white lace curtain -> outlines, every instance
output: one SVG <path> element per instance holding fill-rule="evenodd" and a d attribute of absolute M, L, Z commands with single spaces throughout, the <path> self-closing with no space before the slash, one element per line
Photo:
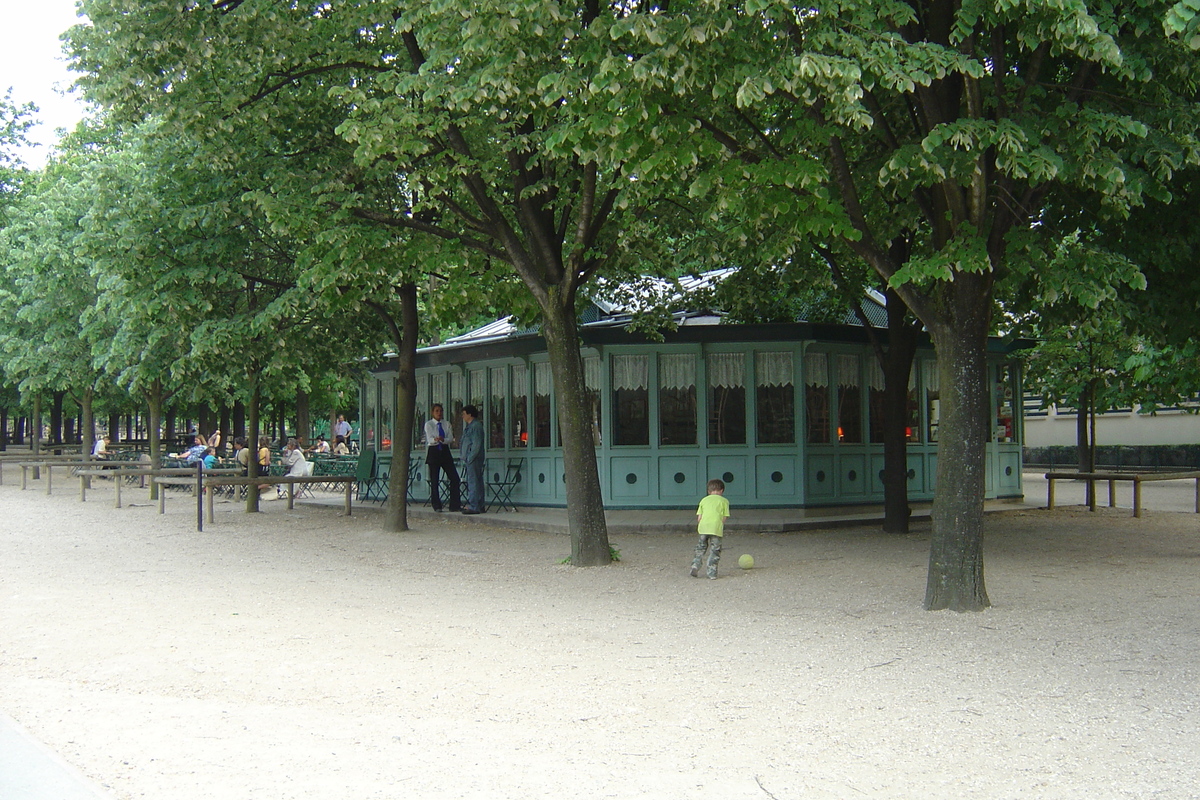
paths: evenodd
<path fill-rule="evenodd" d="M 643 355 L 615 355 L 612 359 L 612 387 L 614 391 L 627 390 L 648 390 L 648 357 Z"/>
<path fill-rule="evenodd" d="M 457 371 L 450 374 L 451 389 L 452 401 L 458 400 L 461 401 L 464 396 L 464 375 Z"/>
<path fill-rule="evenodd" d="M 828 365 L 828 355 L 824 353 L 807 353 L 805 357 L 805 381 L 807 385 L 825 388 L 829 386 Z"/>
<path fill-rule="evenodd" d="M 527 369 L 525 365 L 521 364 L 517 364 L 512 367 L 512 373 L 513 395 L 517 397 L 525 396 L 527 391 Z"/>
<path fill-rule="evenodd" d="M 470 371 L 469 380 L 470 403 L 478 408 L 483 405 L 483 399 L 486 392 L 486 374 L 485 370 L 480 369 Z"/>
<path fill-rule="evenodd" d="M 849 354 L 838 354 L 838 380 L 839 386 L 849 388 L 861 386 L 861 378 L 859 366 L 860 360 L 857 355 Z"/>
<path fill-rule="evenodd" d="M 542 396 L 549 396 L 552 382 L 550 366 L 548 362 L 539 362 L 534 364 L 535 390 L 536 394 Z"/>
<path fill-rule="evenodd" d="M 696 382 L 696 360 L 694 354 L 664 354 L 659 356 L 659 382 L 661 387 L 665 389 L 686 389 L 694 387 Z"/>
<path fill-rule="evenodd" d="M 785 386 L 792 386 L 794 382 L 794 366 L 793 357 L 790 352 L 757 352 L 755 358 L 755 368 L 757 384 L 764 387 Z"/>
<path fill-rule="evenodd" d="M 501 398 L 507 396 L 507 380 L 506 382 L 507 373 L 506 369 L 501 367 L 491 369 L 491 387 L 492 397 Z"/>
<path fill-rule="evenodd" d="M 939 392 L 939 378 L 937 366 L 937 362 L 932 360 L 922 361 L 922 367 L 924 383 L 927 391 L 932 392 Z"/>
<path fill-rule="evenodd" d="M 882 368 L 880 367 L 877 359 L 872 356 L 867 360 L 867 374 L 869 387 L 873 390 L 882 392 L 885 387 L 885 380 Z M 915 363 L 909 372 L 908 388 L 910 391 L 914 389 L 916 384 L 916 367 Z"/>
<path fill-rule="evenodd" d="M 446 396 L 446 373 L 435 373 L 432 377 L 432 392 L 431 396 L 432 402 L 445 403 L 447 399 Z"/>
<path fill-rule="evenodd" d="M 602 379 L 601 368 L 602 366 L 600 357 L 586 357 L 584 360 L 584 369 L 585 385 L 587 389 L 594 390 L 599 390 L 601 387 Z"/>
<path fill-rule="evenodd" d="M 745 358 L 743 353 L 712 353 L 707 356 L 708 383 L 710 387 L 719 387 L 734 388 L 744 386 L 745 376 Z"/>

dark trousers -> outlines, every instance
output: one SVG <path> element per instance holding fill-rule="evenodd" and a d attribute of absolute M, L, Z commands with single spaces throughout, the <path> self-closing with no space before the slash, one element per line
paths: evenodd
<path fill-rule="evenodd" d="M 441 509 L 443 504 L 440 495 L 440 473 L 444 470 L 450 482 L 448 504 L 450 511 L 456 512 L 460 510 L 460 478 L 454 464 L 453 456 L 449 447 L 443 446 L 428 447 L 426 460 L 429 470 L 430 499 L 432 507 L 436 509 Z"/>

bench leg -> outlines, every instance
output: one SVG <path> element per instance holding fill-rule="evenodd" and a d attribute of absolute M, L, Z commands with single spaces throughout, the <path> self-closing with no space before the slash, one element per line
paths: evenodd
<path fill-rule="evenodd" d="M 115 480 L 115 508 L 120 509 L 122 506 L 122 499 L 121 497 L 122 485 L 124 481 L 123 477 L 119 476 Z"/>
<path fill-rule="evenodd" d="M 207 488 L 207 520 L 210 524 L 215 522 L 214 509 L 214 499 L 216 488 L 211 486 Z"/>
<path fill-rule="evenodd" d="M 86 502 L 87 478 L 86 476 L 80 476 L 80 502 Z"/>
<path fill-rule="evenodd" d="M 1133 498 L 1134 512 L 1134 517 L 1139 519 L 1142 515 L 1141 502 L 1141 480 L 1136 475 L 1134 478 L 1134 494 Z"/>
<path fill-rule="evenodd" d="M 46 469 L 46 492 L 47 496 L 51 496 L 52 484 L 52 479 L 53 469 L 48 467 Z"/>
<path fill-rule="evenodd" d="M 1049 478 L 1047 481 L 1047 509 L 1053 509 L 1055 505 L 1055 479 Z"/>
<path fill-rule="evenodd" d="M 166 495 L 165 486 L 158 484 L 159 514 L 161 515 L 165 514 L 165 497 Z"/>
<path fill-rule="evenodd" d="M 352 495 L 353 483 L 348 481 L 345 484 L 345 516 L 352 516 Z M 1197 482 L 1198 511 L 1200 511 L 1200 479 Z"/>
<path fill-rule="evenodd" d="M 294 510 L 295 488 L 295 484 L 288 483 L 288 492 L 287 496 L 288 502 L 288 510 Z"/>

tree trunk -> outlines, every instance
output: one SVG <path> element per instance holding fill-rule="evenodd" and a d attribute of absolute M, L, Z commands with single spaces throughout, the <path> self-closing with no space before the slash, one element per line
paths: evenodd
<path fill-rule="evenodd" d="M 410 457 L 413 446 L 413 427 L 415 414 L 416 384 L 415 375 L 416 345 L 418 329 L 417 286 L 408 282 L 398 289 L 401 311 L 399 336 L 393 328 L 398 358 L 398 373 L 395 385 L 395 422 L 391 437 L 392 466 L 389 478 L 389 497 L 385 522 L 385 529 L 398 532 L 410 530 L 407 521 L 407 490 L 410 467 Z"/>
<path fill-rule="evenodd" d="M 572 547 L 571 564 L 580 567 L 610 564 L 612 560 L 597 466 L 595 449 L 584 378 L 583 362 L 580 353 L 576 318 L 573 307 L 564 308 L 558 304 L 556 295 L 552 291 L 550 303 L 542 309 L 543 333 L 546 340 L 558 408 L 558 416 L 562 441 L 567 494 L 567 515 Z"/>
<path fill-rule="evenodd" d="M 932 514 L 933 528 L 925 604 L 927 610 L 951 609 L 957 611 L 982 610 L 990 605 L 984 583 L 982 543 L 986 445 L 989 422 L 989 401 L 986 354 L 990 304 L 986 275 L 960 273 L 940 292 L 945 304 L 942 323 L 930 326 L 938 358 L 941 411 L 938 442 L 937 485 Z"/>
<path fill-rule="evenodd" d="M 908 534 L 911 511 L 908 500 L 907 417 L 909 380 L 916 351 L 918 328 L 907 317 L 907 307 L 893 290 L 887 289 L 885 293 L 888 317 L 888 348 L 882 366 L 884 377 L 884 404 L 883 433 L 884 455 L 884 516 L 883 530 L 888 533 Z"/>
<path fill-rule="evenodd" d="M 122 441 L 120 426 L 120 417 L 119 413 L 110 413 L 107 422 L 107 431 L 112 443 L 116 443 Z M 131 438 L 127 436 L 124 438 Z"/>
<path fill-rule="evenodd" d="M 246 423 L 246 413 L 245 404 L 240 400 L 235 402 L 233 410 L 232 423 L 232 436 L 247 436 Z"/>
<path fill-rule="evenodd" d="M 297 390 L 296 399 L 296 436 L 299 443 L 303 446 L 307 446 L 311 440 L 311 429 L 310 400 L 308 392 L 301 390 Z"/>
<path fill-rule="evenodd" d="M 83 392 L 80 400 L 82 419 L 80 427 L 82 455 L 86 458 L 91 456 L 95 442 L 95 426 L 93 405 L 95 390 L 91 387 L 86 387 Z"/>
<path fill-rule="evenodd" d="M 256 371 L 252 368 L 249 374 L 249 401 L 246 405 L 247 425 L 247 446 L 249 450 L 248 463 L 248 474 L 252 476 L 257 475 L 257 469 L 258 461 L 257 456 L 259 448 L 258 444 L 260 425 L 260 415 L 261 393 Z M 246 512 L 259 512 L 259 490 L 257 484 L 247 485 L 246 506 Z"/>
<path fill-rule="evenodd" d="M 32 444 L 32 453 L 36 456 L 41 453 L 42 424 L 42 405 L 40 396 L 35 396 L 33 403 L 31 434 Z"/>
<path fill-rule="evenodd" d="M 164 403 L 162 385 L 160 379 L 151 382 L 147 397 L 149 410 L 148 434 L 150 454 L 150 468 L 155 469 L 162 465 L 162 424 L 164 412 Z M 158 500 L 158 492 L 163 489 L 151 481 L 151 500 Z"/>
<path fill-rule="evenodd" d="M 63 445 L 63 407 L 66 391 L 55 391 L 52 395 L 51 423 L 50 440 L 53 445 Z"/>

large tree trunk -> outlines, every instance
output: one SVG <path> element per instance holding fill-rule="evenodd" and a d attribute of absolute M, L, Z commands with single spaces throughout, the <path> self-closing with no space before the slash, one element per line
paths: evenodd
<path fill-rule="evenodd" d="M 990 302 L 985 275 L 961 273 L 940 292 L 944 303 L 941 323 L 930 326 L 938 358 L 941 411 L 938 441 L 937 484 L 932 514 L 933 531 L 924 608 L 928 610 L 949 609 L 957 611 L 982 610 L 990 605 L 984 583 L 982 543 L 986 445 L 989 422 L 989 402 L 986 355 Z"/>
<path fill-rule="evenodd" d="M 162 465 L 162 438 L 161 434 L 164 410 L 164 401 L 161 381 L 156 380 L 151 383 L 147 396 L 149 411 L 148 435 L 150 454 L 150 469 L 156 469 Z M 163 489 L 151 481 L 151 500 L 158 500 L 158 492 Z"/>
<path fill-rule="evenodd" d="M 389 478 L 389 497 L 385 522 L 386 529 L 398 532 L 409 530 L 407 519 L 407 490 L 410 467 L 410 457 L 413 446 L 413 426 L 415 414 L 416 382 L 415 378 L 416 344 L 418 329 L 417 289 L 415 283 L 402 285 L 398 291 L 401 310 L 400 330 L 394 332 L 398 357 L 398 371 L 395 389 L 394 407 L 395 411 L 394 429 L 391 433 L 392 466 Z"/>
<path fill-rule="evenodd" d="M 307 446 L 310 442 L 311 423 L 309 393 L 303 390 L 297 390 L 296 397 L 296 437 L 301 446 Z"/>
<path fill-rule="evenodd" d="M 80 400 L 82 419 L 80 428 L 82 453 L 83 457 L 87 458 L 91 456 L 95 442 L 95 423 L 93 405 L 95 390 L 91 387 L 85 387 Z"/>
<path fill-rule="evenodd" d="M 66 391 L 54 391 L 52 397 L 51 424 L 51 429 L 50 436 L 52 444 L 57 445 L 63 444 L 63 413 L 64 399 L 66 395 Z"/>
<path fill-rule="evenodd" d="M 597 466 L 590 414 L 586 393 L 582 358 L 580 353 L 576 318 L 573 307 L 562 307 L 552 291 L 552 302 L 543 308 L 543 334 L 546 339 L 558 409 L 558 418 L 562 437 L 567 496 L 567 514 L 572 547 L 571 564 L 580 567 L 610 564 L 612 560 Z"/>
<path fill-rule="evenodd" d="M 248 472 L 250 476 L 257 475 L 258 455 L 258 444 L 260 425 L 261 390 L 256 371 L 252 369 L 249 374 L 249 401 L 246 405 L 247 427 L 247 446 L 249 450 L 248 463 Z M 258 484 L 247 485 L 246 506 L 246 512 L 258 512 L 260 499 Z"/>

